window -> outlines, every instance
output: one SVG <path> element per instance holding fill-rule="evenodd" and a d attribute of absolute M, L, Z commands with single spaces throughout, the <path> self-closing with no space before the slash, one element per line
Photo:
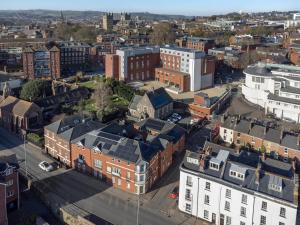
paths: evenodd
<path fill-rule="evenodd" d="M 187 177 L 186 185 L 188 186 L 192 186 L 192 177 L 188 176 Z"/>
<path fill-rule="evenodd" d="M 119 177 L 118 181 L 118 185 L 121 186 L 122 181 L 121 180 Z"/>
<path fill-rule="evenodd" d="M 8 191 L 7 193 L 7 197 L 10 197 L 14 196 L 14 191 Z"/>
<path fill-rule="evenodd" d="M 9 186 L 13 185 L 13 180 L 10 180 L 6 182 L 6 185 Z"/>
<path fill-rule="evenodd" d="M 240 216 L 245 217 L 246 217 L 246 208 L 242 206 L 240 210 Z"/>
<path fill-rule="evenodd" d="M 241 134 L 239 133 L 237 133 L 237 135 L 239 138 Z"/>
<path fill-rule="evenodd" d="M 262 215 L 260 219 L 260 225 L 266 225 L 266 216 L 264 216 Z"/>
<path fill-rule="evenodd" d="M 94 162 L 94 167 L 99 168 L 101 169 L 102 167 L 102 161 L 95 159 Z"/>
<path fill-rule="evenodd" d="M 263 200 L 261 210 L 266 211 L 267 211 L 267 202 L 264 202 Z"/>
<path fill-rule="evenodd" d="M 191 200 L 191 193 L 190 189 L 186 189 L 185 198 L 187 200 Z"/>
<path fill-rule="evenodd" d="M 129 180 L 130 180 L 130 172 L 128 170 L 126 174 L 126 179 Z"/>
<path fill-rule="evenodd" d="M 225 201 L 225 209 L 226 211 L 230 211 L 230 203 L 227 201 Z"/>
<path fill-rule="evenodd" d="M 120 176 L 121 174 L 121 169 L 120 168 L 112 167 L 112 173 L 113 175 Z"/>
<path fill-rule="evenodd" d="M 107 167 L 107 173 L 111 173 L 111 167 Z"/>
<path fill-rule="evenodd" d="M 186 207 L 185 208 L 186 212 L 191 212 L 191 204 L 186 203 Z"/>
<path fill-rule="evenodd" d="M 226 225 L 231 225 L 231 217 L 227 216 L 226 219 Z"/>
<path fill-rule="evenodd" d="M 279 225 L 285 225 L 285 223 L 281 222 L 279 222 Z"/>
<path fill-rule="evenodd" d="M 247 195 L 243 194 L 242 195 L 242 202 L 243 204 L 247 204 Z"/>
<path fill-rule="evenodd" d="M 209 190 L 210 192 L 210 182 L 206 182 L 205 186 L 205 190 Z"/>
<path fill-rule="evenodd" d="M 281 217 L 285 218 L 286 216 L 286 209 L 282 207 L 280 209 L 280 217 Z"/>
<path fill-rule="evenodd" d="M 209 196 L 207 195 L 205 195 L 204 203 L 208 205 L 209 205 L 210 201 Z"/>
<path fill-rule="evenodd" d="M 127 189 L 130 189 L 130 184 L 131 183 L 127 182 Z"/>
<path fill-rule="evenodd" d="M 232 199 L 231 198 L 231 190 L 227 189 L 226 190 L 226 198 Z"/>
<path fill-rule="evenodd" d="M 204 210 L 204 218 L 207 219 L 209 218 L 209 212 L 206 210 Z"/>
<path fill-rule="evenodd" d="M 240 225 L 245 225 L 245 222 L 240 221 Z"/>

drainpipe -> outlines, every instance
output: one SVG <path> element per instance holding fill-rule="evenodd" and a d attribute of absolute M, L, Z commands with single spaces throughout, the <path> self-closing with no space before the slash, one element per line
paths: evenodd
<path fill-rule="evenodd" d="M 200 178 L 198 176 L 197 190 L 197 205 L 196 218 L 196 222 L 198 218 L 198 209 L 199 195 L 199 182 Z"/>

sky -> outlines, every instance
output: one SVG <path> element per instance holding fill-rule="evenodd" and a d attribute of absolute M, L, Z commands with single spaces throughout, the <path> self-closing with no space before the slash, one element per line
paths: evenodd
<path fill-rule="evenodd" d="M 300 10 L 300 0 L 0 0 L 0 9 L 3 10 L 30 9 L 40 9 L 63 10 L 78 10 L 82 11 L 86 10 L 119 12 L 123 11 L 132 12 L 146 12 L 168 14 L 178 14 L 196 16 L 218 14 L 224 14 L 230 12 L 257 12 L 277 10 L 285 11 L 292 10 Z"/>

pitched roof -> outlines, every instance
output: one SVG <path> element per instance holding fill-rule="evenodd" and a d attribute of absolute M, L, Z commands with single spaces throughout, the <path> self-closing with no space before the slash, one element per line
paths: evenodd
<path fill-rule="evenodd" d="M 147 96 L 150 102 L 155 109 L 157 109 L 169 104 L 172 102 L 173 102 L 173 100 L 170 96 L 165 90 L 164 88 L 160 88 L 152 91 L 149 91 L 145 93 L 145 96 Z"/>
<path fill-rule="evenodd" d="M 0 108 L 5 109 L 3 110 L 11 112 L 15 115 L 21 116 L 23 117 L 25 116 L 36 115 L 36 113 L 40 111 L 40 108 L 34 103 L 22 100 L 19 99 L 12 96 L 9 96 L 0 102 Z"/>

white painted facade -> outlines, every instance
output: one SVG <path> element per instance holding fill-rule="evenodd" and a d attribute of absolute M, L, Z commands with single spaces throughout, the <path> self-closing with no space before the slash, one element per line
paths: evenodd
<path fill-rule="evenodd" d="M 256 73 L 252 70 L 245 70 L 244 73 L 246 76 L 245 83 L 242 87 L 242 92 L 246 99 L 250 102 L 258 105 L 264 108 L 266 113 L 271 113 L 275 114 L 279 118 L 292 120 L 299 123 L 300 121 L 300 68 L 295 66 L 289 66 L 285 71 L 283 65 L 271 65 L 271 71 L 266 74 Z M 266 65 L 259 64 L 257 65 L 249 66 L 251 67 L 260 69 Z"/>
<path fill-rule="evenodd" d="M 190 91 L 198 91 L 205 88 L 212 87 L 214 82 L 213 79 L 214 79 L 213 74 L 209 74 L 205 75 L 202 74 L 202 70 L 206 72 L 206 68 L 203 70 L 202 66 L 206 66 L 204 62 L 206 56 L 205 52 L 191 49 L 172 47 L 166 47 L 168 46 L 160 48 L 160 52 L 162 53 L 175 56 L 180 56 L 181 60 L 180 68 L 180 72 L 184 73 L 188 73 L 190 76 Z"/>
<path fill-rule="evenodd" d="M 222 140 L 227 143 L 231 143 L 229 144 L 233 143 L 233 132 L 234 134 L 233 130 L 226 128 L 225 128 L 221 126 L 220 129 L 219 134 Z"/>
<path fill-rule="evenodd" d="M 287 202 L 265 195 L 230 184 L 218 182 L 216 178 L 210 177 L 205 178 L 205 175 L 200 177 L 197 173 L 185 169 L 181 169 L 180 174 L 179 197 L 179 201 L 178 206 L 181 211 L 218 225 L 295 225 L 296 223 L 297 208 L 294 204 Z M 266 210 L 263 210 L 263 202 L 266 202 L 267 206 Z M 281 208 L 284 208 L 285 215 L 280 215 Z M 264 224 L 260 222 L 265 218 L 267 222 Z M 225 209 L 225 204 L 230 208 Z M 230 192 L 230 196 L 226 196 L 228 192 Z M 190 192 L 190 198 L 186 195 Z M 208 198 L 210 202 L 206 202 Z"/>

